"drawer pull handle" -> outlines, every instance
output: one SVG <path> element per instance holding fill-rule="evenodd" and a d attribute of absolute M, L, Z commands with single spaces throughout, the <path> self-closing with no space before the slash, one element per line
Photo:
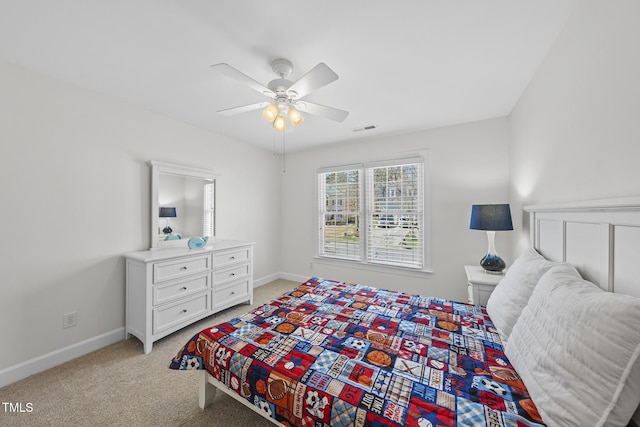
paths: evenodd
<path fill-rule="evenodd" d="M 236 276 L 235 275 L 235 273 L 230 273 L 230 277 Z"/>
<path fill-rule="evenodd" d="M 187 266 L 183 266 L 182 268 L 181 266 L 181 270 L 186 270 L 189 268 Z"/>
<path fill-rule="evenodd" d="M 233 291 L 229 293 L 231 294 L 229 295 L 234 295 L 235 293 L 235 291 Z"/>
<path fill-rule="evenodd" d="M 231 256 L 230 259 L 231 260 L 235 260 L 235 256 Z"/>
<path fill-rule="evenodd" d="M 180 289 L 182 290 L 186 290 L 189 289 L 185 286 L 184 286 Z"/>
<path fill-rule="evenodd" d="M 188 310 L 187 309 L 183 309 L 182 312 L 183 313 L 187 313 Z"/>

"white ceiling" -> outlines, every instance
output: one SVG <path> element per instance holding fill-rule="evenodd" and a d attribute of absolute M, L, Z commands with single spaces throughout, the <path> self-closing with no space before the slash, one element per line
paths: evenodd
<path fill-rule="evenodd" d="M 287 134 L 287 151 L 308 149 L 319 145 L 407 132 L 508 115 L 556 39 L 578 0 L 325 0 L 311 1 L 289 0 L 0 0 L 0 59 L 17 64 L 188 123 L 271 150 L 275 133 L 257 110 L 229 118 L 216 114 L 218 110 L 267 100 L 263 95 L 213 70 L 211 64 L 226 62 L 264 85 L 276 77 L 269 65 L 274 58 L 288 58 L 295 66 L 290 80 L 295 81 L 321 61 L 338 73 L 340 79 L 307 96 L 306 100 L 350 111 L 350 115 L 342 124 L 306 114 L 304 124 Z M 376 130 L 353 133 L 353 129 L 373 124 Z"/>

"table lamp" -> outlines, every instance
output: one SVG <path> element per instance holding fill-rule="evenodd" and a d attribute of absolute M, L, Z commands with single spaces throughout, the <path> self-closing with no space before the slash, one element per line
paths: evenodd
<path fill-rule="evenodd" d="M 504 231 L 513 230 L 512 221 L 509 204 L 486 204 L 482 205 L 472 205 L 470 225 L 470 229 L 487 231 L 488 241 L 488 253 L 481 259 L 480 264 L 486 272 L 500 274 L 506 266 L 505 262 L 497 254 L 495 247 L 495 231 Z"/>
<path fill-rule="evenodd" d="M 165 228 L 163 228 L 162 232 L 166 234 L 171 234 L 173 230 L 172 229 L 169 225 L 169 218 L 173 218 L 177 217 L 176 211 L 176 207 L 160 207 L 159 217 L 164 218 L 166 218 L 166 224 Z"/>

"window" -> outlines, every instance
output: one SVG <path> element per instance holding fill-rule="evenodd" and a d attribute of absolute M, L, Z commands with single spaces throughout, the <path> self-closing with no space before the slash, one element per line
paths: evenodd
<path fill-rule="evenodd" d="M 406 163 L 383 166 L 378 166 L 366 168 L 367 180 L 367 243 L 366 257 L 368 262 L 378 263 L 417 268 L 422 268 L 423 253 L 422 221 L 423 215 L 422 190 L 423 185 L 422 172 L 422 163 Z"/>
<path fill-rule="evenodd" d="M 417 269 L 424 269 L 425 238 L 424 227 L 424 162 L 422 158 L 408 159 L 320 170 L 318 174 L 319 240 L 318 252 L 321 257 L 326 257 L 358 261 L 371 264 L 380 264 Z"/>
<path fill-rule="evenodd" d="M 211 179 L 205 179 L 204 182 L 203 205 L 204 212 L 203 213 L 203 237 L 211 237 L 215 236 L 215 181 Z"/>
<path fill-rule="evenodd" d="M 322 243 L 320 251 L 321 255 L 357 260 L 361 258 L 360 236 L 361 216 L 361 191 L 360 184 L 362 172 L 358 169 L 347 169 L 340 171 L 332 171 L 319 174 L 320 214 L 320 235 L 319 239 Z"/>

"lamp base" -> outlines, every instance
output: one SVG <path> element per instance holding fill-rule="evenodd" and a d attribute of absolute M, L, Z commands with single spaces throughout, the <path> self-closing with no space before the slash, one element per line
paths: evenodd
<path fill-rule="evenodd" d="M 167 225 L 165 228 L 163 228 L 162 232 L 165 234 L 171 234 L 173 230 L 172 229 L 171 227 Z"/>
<path fill-rule="evenodd" d="M 501 274 L 506 267 L 506 263 L 496 254 L 489 253 L 484 256 L 480 262 L 480 266 L 488 273 L 495 274 Z"/>

